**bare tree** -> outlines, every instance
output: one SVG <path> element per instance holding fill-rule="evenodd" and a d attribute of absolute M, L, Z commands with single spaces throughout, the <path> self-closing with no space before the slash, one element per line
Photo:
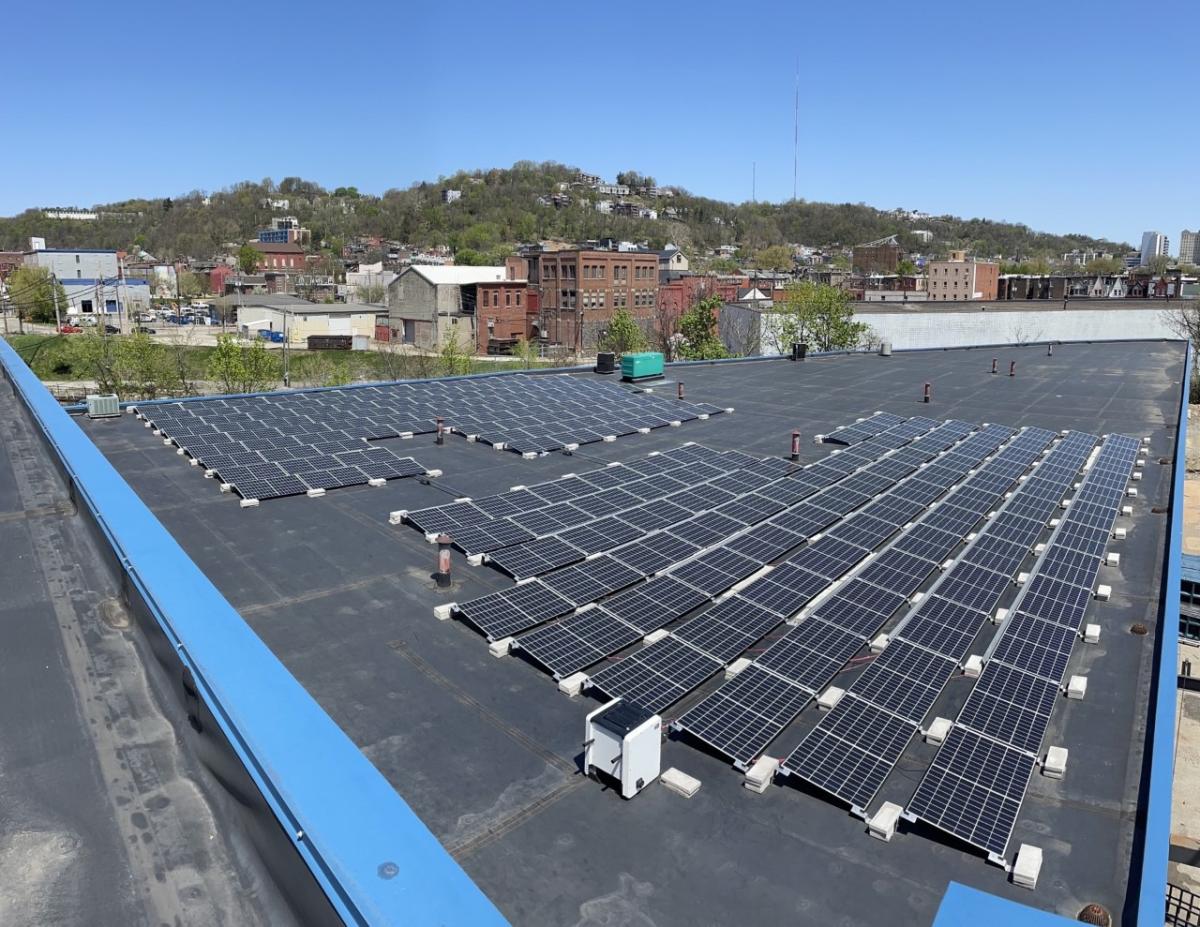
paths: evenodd
<path fill-rule="evenodd" d="M 1018 324 L 1010 328 L 1010 338 L 1015 345 L 1022 346 L 1040 341 L 1043 333 L 1042 329 L 1028 329 Z"/>

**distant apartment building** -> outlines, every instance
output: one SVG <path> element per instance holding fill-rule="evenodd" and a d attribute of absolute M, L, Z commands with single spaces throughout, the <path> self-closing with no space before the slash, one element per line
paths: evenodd
<path fill-rule="evenodd" d="M 560 344 L 579 347 L 592 347 L 603 326 L 617 309 L 626 309 L 635 319 L 648 320 L 653 317 L 658 298 L 659 254 L 653 251 L 611 251 L 575 249 L 529 254 L 530 284 L 540 293 L 540 309 L 543 321 L 540 330 L 543 337 Z"/>
<path fill-rule="evenodd" d="M 443 203 L 448 204 L 456 202 L 462 198 L 462 191 L 454 189 L 445 189 L 441 191 L 441 199 Z"/>
<path fill-rule="evenodd" d="M 1155 257 L 1169 255 L 1169 238 L 1161 232 L 1153 231 L 1148 231 L 1143 233 L 1140 252 L 1141 266 L 1150 266 Z"/>
<path fill-rule="evenodd" d="M 993 300 L 997 298 L 999 267 L 997 263 L 968 258 L 964 251 L 953 251 L 949 260 L 929 261 L 926 267 L 928 298 L 933 301 L 974 300 Z"/>
<path fill-rule="evenodd" d="M 1180 236 L 1179 261 L 1194 264 L 1200 264 L 1200 231 L 1194 231 L 1182 230 Z"/>
<path fill-rule="evenodd" d="M 298 219 L 294 216 L 274 217 L 270 228 L 258 230 L 257 241 L 265 243 L 294 243 L 306 246 L 311 240 L 311 233 L 308 229 L 302 228 Z"/>
<path fill-rule="evenodd" d="M 895 235 L 853 247 L 852 268 L 855 273 L 888 275 L 896 273 L 902 252 Z"/>
<path fill-rule="evenodd" d="M 929 230 L 914 230 L 909 233 L 923 243 L 927 244 L 932 241 L 934 237 L 934 233 Z"/>

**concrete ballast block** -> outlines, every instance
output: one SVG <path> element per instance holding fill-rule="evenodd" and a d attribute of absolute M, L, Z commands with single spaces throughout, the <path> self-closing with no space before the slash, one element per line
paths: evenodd
<path fill-rule="evenodd" d="M 644 636 L 643 640 L 645 644 L 653 644 L 667 637 L 670 633 L 665 629 L 658 629 Z"/>
<path fill-rule="evenodd" d="M 489 651 L 492 656 L 497 658 L 509 655 L 514 639 L 514 638 L 510 636 L 494 641 L 489 644 Z"/>
<path fill-rule="evenodd" d="M 1101 584 L 1097 586 L 1095 593 L 1095 598 L 1102 601 L 1106 601 L 1111 598 L 1112 590 L 1111 586 L 1106 584 Z"/>
<path fill-rule="evenodd" d="M 587 675 L 582 672 L 577 672 L 561 678 L 558 683 L 559 690 L 571 697 L 576 697 L 581 693 L 584 682 L 587 680 Z"/>
<path fill-rule="evenodd" d="M 726 667 L 724 674 L 727 679 L 737 675 L 749 666 L 752 662 L 749 657 L 742 657 L 735 660 Z"/>
<path fill-rule="evenodd" d="M 1043 773 L 1047 778 L 1062 779 L 1065 773 L 1069 752 L 1067 748 L 1051 745 L 1048 749 L 1043 766 Z"/>
<path fill-rule="evenodd" d="M 1120 553 L 1116 552 L 1109 552 L 1106 556 L 1105 561 L 1106 565 L 1112 567 L 1120 566 Z"/>
<path fill-rule="evenodd" d="M 745 788 L 756 793 L 763 794 L 773 781 L 776 772 L 779 766 L 779 760 L 773 757 L 763 756 L 754 763 L 746 773 L 743 784 Z"/>
<path fill-rule="evenodd" d="M 676 768 L 672 767 L 661 774 L 659 778 L 663 785 L 671 791 L 689 799 L 697 793 L 701 786 L 700 780 L 685 773 Z"/>
<path fill-rule="evenodd" d="M 445 603 L 434 606 L 434 615 L 437 620 L 441 621 L 450 620 L 453 608 L 455 603 Z"/>
<path fill-rule="evenodd" d="M 1087 687 L 1087 677 L 1082 675 L 1075 675 L 1070 677 L 1066 690 L 1066 694 L 1069 699 L 1080 700 L 1085 698 Z"/>
<path fill-rule="evenodd" d="M 1002 607 L 997 609 L 992 620 L 993 624 L 998 625 L 1002 624 L 1007 618 L 1009 609 Z"/>
<path fill-rule="evenodd" d="M 873 837 L 889 843 L 895 833 L 896 826 L 902 811 L 900 806 L 892 802 L 885 802 L 876 813 L 868 822 L 868 833 Z"/>
<path fill-rule="evenodd" d="M 1022 844 L 1018 852 L 1012 873 L 1013 884 L 1032 889 L 1036 887 L 1042 864 L 1043 855 L 1042 848 L 1027 844 Z"/>
<path fill-rule="evenodd" d="M 1086 643 L 1098 643 L 1101 633 L 1101 625 L 1094 623 L 1089 623 L 1085 625 L 1083 638 Z"/>
<path fill-rule="evenodd" d="M 881 653 L 888 646 L 889 638 L 887 634 L 880 634 L 870 642 L 870 652 L 875 653 Z"/>
<path fill-rule="evenodd" d="M 939 745 L 944 742 L 950 731 L 952 722 L 948 718 L 940 717 L 936 717 L 925 731 L 925 742 L 932 745 Z"/>
<path fill-rule="evenodd" d="M 1113 539 L 1120 540 L 1126 539 L 1127 535 L 1127 529 L 1123 527 L 1117 527 L 1113 529 L 1112 535 Z"/>
<path fill-rule="evenodd" d="M 969 656 L 963 665 L 963 675 L 969 677 L 977 677 L 982 674 L 983 664 L 982 656 L 976 654 Z"/>
<path fill-rule="evenodd" d="M 817 698 L 817 703 L 819 710 L 830 710 L 835 707 L 844 695 L 845 690 L 836 686 L 830 686 Z"/>

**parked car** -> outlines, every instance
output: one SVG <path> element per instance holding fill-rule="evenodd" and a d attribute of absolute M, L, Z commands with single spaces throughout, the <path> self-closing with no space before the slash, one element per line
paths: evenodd
<path fill-rule="evenodd" d="M 109 324 L 104 324 L 104 330 L 106 334 L 120 334 L 120 329 L 116 326 Z"/>
<path fill-rule="evenodd" d="M 67 334 L 82 333 L 82 329 L 80 326 L 72 324 L 63 324 L 58 327 L 58 332 L 62 334 Z"/>
<path fill-rule="evenodd" d="M 156 329 L 154 328 L 143 325 L 134 326 L 133 332 L 141 334 L 156 334 Z"/>

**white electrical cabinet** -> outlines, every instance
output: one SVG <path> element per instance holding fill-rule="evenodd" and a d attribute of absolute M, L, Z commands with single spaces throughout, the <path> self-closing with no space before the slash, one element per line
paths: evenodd
<path fill-rule="evenodd" d="M 585 772 L 616 781 L 624 798 L 631 798 L 660 775 L 661 767 L 661 717 L 621 699 L 615 699 L 587 715 L 585 724 L 584 761 Z"/>

